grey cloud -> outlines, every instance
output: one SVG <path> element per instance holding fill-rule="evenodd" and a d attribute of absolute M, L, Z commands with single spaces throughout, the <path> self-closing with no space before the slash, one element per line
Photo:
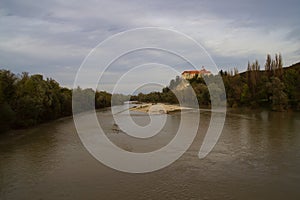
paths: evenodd
<path fill-rule="evenodd" d="M 93 0 L 79 1 L 46 0 L 38 1 L 30 0 L 26 1 L 10 0 L 1 0 L 0 17 L 0 65 L 18 72 L 22 71 L 39 72 L 57 79 L 64 85 L 72 85 L 71 80 L 87 53 L 100 42 L 112 35 L 129 29 L 147 26 L 157 26 L 170 27 L 186 33 L 202 43 L 212 56 L 218 66 L 226 68 L 237 66 L 242 70 L 248 61 L 257 58 L 263 62 L 266 53 L 281 51 L 285 52 L 287 59 L 286 63 L 290 64 L 297 61 L 298 57 L 297 46 L 300 46 L 299 1 L 245 1 L 233 0 L 223 1 L 197 0 L 185 1 L 177 0 L 155 1 L 124 1 L 120 0 L 112 1 L 99 1 Z M 143 55 L 139 55 L 137 59 L 129 56 L 127 62 L 137 60 L 146 60 L 154 55 L 147 53 Z M 126 70 L 121 64 L 114 66 L 116 70 Z M 257 47 L 252 44 L 253 40 L 258 43 Z"/>
<path fill-rule="evenodd" d="M 300 27 L 295 27 L 297 28 L 293 28 L 288 34 L 286 38 L 288 40 L 296 40 L 294 41 L 299 42 L 300 40 Z"/>

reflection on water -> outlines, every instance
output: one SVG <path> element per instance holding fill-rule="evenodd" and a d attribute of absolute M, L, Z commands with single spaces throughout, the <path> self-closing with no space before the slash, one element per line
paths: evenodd
<path fill-rule="evenodd" d="M 28 130 L 14 131 L 0 136 L 0 199 L 157 199 L 300 199 L 299 187 L 300 183 L 300 113 L 280 113 L 263 111 L 247 112 L 230 111 L 227 115 L 225 125 L 221 137 L 212 152 L 204 159 L 200 160 L 197 155 L 209 124 L 211 113 L 204 110 L 201 114 L 200 127 L 196 139 L 187 152 L 178 160 L 168 167 L 153 173 L 141 174 L 127 174 L 113 170 L 96 161 L 85 149 L 78 138 L 72 119 L 64 119 Z M 160 148 L 168 143 L 177 131 L 180 120 L 180 115 L 175 113 L 168 116 L 166 124 L 158 134 L 148 139 L 131 138 L 121 131 L 114 130 L 114 124 L 109 109 L 104 109 L 98 113 L 99 121 L 106 131 L 109 138 L 120 147 L 132 152 L 147 152 Z M 134 118 L 141 124 L 149 124 L 149 116 L 136 112 Z"/>

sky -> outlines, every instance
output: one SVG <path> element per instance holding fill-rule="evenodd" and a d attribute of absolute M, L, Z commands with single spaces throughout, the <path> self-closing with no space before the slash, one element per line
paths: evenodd
<path fill-rule="evenodd" d="M 155 0 L 151 1 L 141 0 L 110 0 L 105 1 L 91 0 L 81 1 L 71 0 L 67 1 L 63 0 L 29 0 L 25 1 L 17 0 L 0 0 L 0 68 L 8 69 L 15 73 L 28 72 L 32 74 L 40 73 L 47 77 L 51 77 L 58 81 L 62 86 L 72 87 L 77 72 L 84 60 L 97 45 L 116 34 L 133 29 L 147 27 L 157 27 L 177 31 L 191 37 L 201 45 L 219 69 L 227 70 L 236 67 L 241 71 L 245 70 L 248 61 L 258 60 L 263 68 L 267 52 L 272 55 L 280 52 L 283 57 L 284 67 L 300 61 L 300 1 L 228 0 L 224 1 L 206 0 L 163 0 Z M 178 71 L 190 68 L 189 64 L 177 58 L 170 58 L 170 53 L 145 50 L 129 54 L 126 59 L 117 60 L 107 72 L 111 77 L 129 69 L 126 65 L 136 67 L 137 63 L 141 65 L 148 62 L 156 63 L 152 70 L 149 66 L 142 70 L 138 70 L 129 76 L 138 78 L 142 74 L 155 81 L 164 80 L 161 84 L 166 84 L 177 73 L 159 72 L 166 64 L 173 65 Z M 185 46 L 185 40 L 179 40 L 171 37 L 166 40 L 174 43 L 173 48 Z M 106 77 L 102 82 L 102 89 L 109 90 L 110 79 Z M 131 36 L 123 45 L 129 45 L 141 41 Z M 112 54 L 120 48 L 120 44 L 113 43 L 109 50 Z M 129 79 L 124 82 L 122 92 L 128 92 L 130 88 Z M 163 40 L 158 35 L 156 40 Z M 88 82 L 83 87 L 89 87 Z M 166 59 L 173 62 L 165 62 Z M 197 62 L 201 63 L 200 57 Z M 202 65 L 207 65 L 204 61 Z M 88 75 L 84 78 L 89 79 Z M 139 62 L 135 62 L 138 58 Z"/>

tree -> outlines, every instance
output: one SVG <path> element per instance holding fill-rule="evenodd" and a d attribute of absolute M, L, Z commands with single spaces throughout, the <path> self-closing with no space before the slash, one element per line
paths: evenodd
<path fill-rule="evenodd" d="M 288 99 L 286 94 L 284 91 L 285 87 L 283 82 L 278 78 L 277 77 L 273 77 L 272 79 L 271 77 L 271 82 L 267 83 L 267 87 L 271 96 L 270 96 L 272 104 L 272 106 L 271 104 L 272 110 L 279 111 L 285 110 L 287 107 Z"/>
<path fill-rule="evenodd" d="M 248 86 L 250 90 L 251 94 L 251 104 L 255 105 L 256 103 L 257 105 L 257 86 L 260 80 L 260 76 L 259 72 L 260 70 L 260 66 L 258 62 L 258 60 L 254 60 L 256 61 L 251 64 L 248 61 L 247 76 L 247 80 Z"/>
<path fill-rule="evenodd" d="M 250 103 L 250 99 L 251 97 L 248 85 L 244 83 L 242 87 L 241 98 L 241 104 L 246 105 Z"/>
<path fill-rule="evenodd" d="M 72 114 L 72 90 L 67 88 L 63 88 L 54 80 L 48 78 L 44 81 L 43 76 L 38 74 L 30 76 L 28 73 L 24 72 L 19 77 L 7 70 L 0 70 L 0 133 L 10 128 L 20 128 L 27 127 L 64 116 L 68 116 Z M 96 100 L 95 97 L 95 92 L 91 89 L 84 89 L 78 88 L 74 90 L 75 100 L 75 105 L 78 105 L 77 111 L 84 111 L 95 108 L 93 106 L 95 105 L 99 107 L 106 107 L 111 105 L 111 94 L 104 92 L 96 92 Z M 125 95 L 120 95 L 122 100 L 129 97 Z"/>
<path fill-rule="evenodd" d="M 68 116 L 72 114 L 72 90 L 71 90 L 67 88 L 60 88 L 60 92 L 59 99 L 61 107 L 61 116 Z"/>
<path fill-rule="evenodd" d="M 269 76 L 270 74 L 271 68 L 271 64 L 272 60 L 270 54 L 267 54 L 267 56 L 265 66 L 265 71 Z"/>
<path fill-rule="evenodd" d="M 283 72 L 283 66 L 282 57 L 280 53 L 279 53 L 278 57 L 277 60 L 278 58 L 277 65 L 277 77 L 282 78 Z"/>
<path fill-rule="evenodd" d="M 11 101 L 13 99 L 14 99 L 16 88 L 15 84 L 17 79 L 17 78 L 14 74 L 7 70 L 0 70 L 0 133 L 5 131 L 9 129 L 15 119 L 15 113 L 12 108 Z"/>
<path fill-rule="evenodd" d="M 33 125 L 43 121 L 43 117 L 47 111 L 46 107 L 48 103 L 47 88 L 47 83 L 43 79 L 43 75 L 37 75 L 27 76 L 27 74 L 23 74 L 21 80 L 17 82 L 16 98 L 14 103 L 14 107 L 16 111 L 17 115 L 17 126 L 25 127 Z"/>
<path fill-rule="evenodd" d="M 0 133 L 2 133 L 8 130 L 12 124 L 15 118 L 15 112 L 11 109 L 10 105 L 6 102 L 2 103 L 0 103 Z"/>
<path fill-rule="evenodd" d="M 96 109 L 107 107 L 111 106 L 111 103 L 112 95 L 106 92 L 102 91 L 96 91 L 95 97 L 96 101 L 95 103 L 96 105 Z"/>

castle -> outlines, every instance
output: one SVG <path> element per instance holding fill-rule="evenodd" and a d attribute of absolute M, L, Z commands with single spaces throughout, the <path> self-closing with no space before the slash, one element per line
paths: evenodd
<path fill-rule="evenodd" d="M 198 76 L 199 77 L 205 76 L 207 75 L 211 75 L 211 72 L 207 70 L 203 67 L 202 66 L 202 70 L 194 70 L 186 71 L 182 72 L 182 78 L 187 79 L 191 79 L 195 77 L 197 74 Z"/>

